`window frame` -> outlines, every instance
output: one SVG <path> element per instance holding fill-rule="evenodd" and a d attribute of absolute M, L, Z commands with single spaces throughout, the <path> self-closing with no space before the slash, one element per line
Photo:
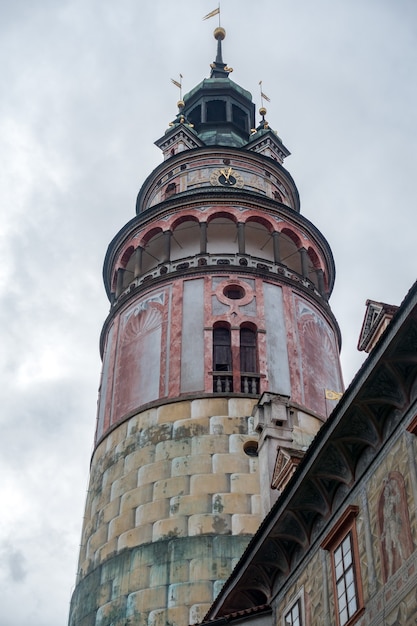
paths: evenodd
<path fill-rule="evenodd" d="M 350 505 L 321 544 L 321 548 L 329 552 L 331 566 L 334 604 L 336 621 L 337 626 L 350 626 L 356 622 L 364 612 L 364 605 L 359 553 L 358 540 L 356 526 L 356 520 L 359 510 L 358 506 Z M 352 555 L 352 569 L 355 588 L 356 610 L 348 617 L 347 621 L 341 622 L 341 610 L 339 604 L 337 589 L 337 582 L 341 580 L 341 577 L 337 578 L 335 560 L 335 553 L 342 545 L 345 540 L 350 535 L 350 547 Z M 343 577 L 348 569 L 343 568 Z"/>
<path fill-rule="evenodd" d="M 288 622 L 286 622 L 286 617 L 291 612 L 297 603 L 299 606 L 299 626 L 306 626 L 305 606 L 304 597 L 304 587 L 303 586 L 285 607 L 283 611 L 281 622 L 282 626 L 289 626 Z M 289 625 L 293 626 L 293 624 Z"/>

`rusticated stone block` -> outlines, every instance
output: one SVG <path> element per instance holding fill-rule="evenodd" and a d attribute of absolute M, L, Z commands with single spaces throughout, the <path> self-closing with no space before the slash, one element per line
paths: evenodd
<path fill-rule="evenodd" d="M 191 418 L 209 417 L 215 415 L 228 415 L 228 404 L 226 398 L 206 398 L 204 399 L 196 399 L 191 402 Z"/>
<path fill-rule="evenodd" d="M 167 518 L 169 514 L 169 499 L 161 499 L 154 502 L 150 502 L 139 506 L 136 511 L 136 515 L 135 522 L 136 526 L 139 526 L 145 524 L 154 522 L 161 519 Z"/>
<path fill-rule="evenodd" d="M 200 495 L 202 496 L 193 495 L 176 496 L 170 499 L 170 516 L 183 515 L 192 515 L 200 513 L 210 513 L 212 510 L 211 501 L 211 497 L 206 494 Z"/>
<path fill-rule="evenodd" d="M 168 624 L 171 626 L 187 626 L 189 622 L 188 619 L 188 609 L 183 606 L 178 607 L 174 607 L 167 609 L 153 611 L 149 614 L 148 623 L 149 626 L 167 626 Z"/>
<path fill-rule="evenodd" d="M 149 587 L 157 587 L 162 585 L 166 585 L 170 582 L 169 569 L 169 563 L 166 562 L 162 564 L 155 564 L 150 567 L 149 576 Z"/>
<path fill-rule="evenodd" d="M 257 515 L 262 515 L 262 505 L 261 496 L 257 494 L 258 495 L 252 495 L 251 498 L 251 513 Z"/>
<path fill-rule="evenodd" d="M 191 560 L 190 565 L 190 580 L 196 581 L 201 580 L 208 580 L 227 579 L 231 572 L 231 561 L 224 558 L 212 558 L 196 558 Z"/>
<path fill-rule="evenodd" d="M 165 480 L 161 480 L 157 481 L 154 485 L 154 500 L 157 500 L 161 498 L 170 498 L 176 495 L 185 495 L 189 493 L 189 476 L 177 476 L 179 477 L 170 478 Z"/>
<path fill-rule="evenodd" d="M 170 477 L 171 467 L 171 462 L 166 460 L 162 460 L 157 462 L 151 463 L 143 466 L 139 469 L 138 478 L 138 485 L 144 485 L 148 483 L 154 483 L 159 480 Z"/>
<path fill-rule="evenodd" d="M 138 590 L 145 589 L 149 587 L 150 575 L 150 567 L 145 565 L 141 565 L 140 567 L 135 567 L 130 570 L 129 574 L 128 589 L 128 594 Z"/>
<path fill-rule="evenodd" d="M 112 500 L 118 498 L 126 492 L 134 488 L 138 485 L 138 473 L 136 469 L 134 469 L 126 475 L 120 478 L 115 480 L 112 485 L 111 490 L 110 499 Z"/>
<path fill-rule="evenodd" d="M 173 584 L 169 586 L 168 597 L 168 606 L 171 607 L 177 605 L 183 605 L 190 606 L 191 604 L 195 604 L 200 600 L 203 602 L 210 602 L 212 598 L 212 584 L 209 582 L 198 582 L 194 583 L 183 583 Z"/>
<path fill-rule="evenodd" d="M 214 416 L 210 417 L 210 433 L 215 435 L 228 434 L 226 435 L 235 434 L 247 434 L 247 418 L 245 417 Z"/>
<path fill-rule="evenodd" d="M 131 529 L 121 535 L 120 536 L 118 542 L 118 550 L 134 547 L 141 544 L 147 543 L 152 541 L 152 525 L 150 524 Z"/>
<path fill-rule="evenodd" d="M 231 480 L 231 492 L 235 493 L 258 494 L 260 490 L 259 479 L 258 474 L 242 474 L 238 473 L 236 474 L 232 474 L 230 478 Z"/>
<path fill-rule="evenodd" d="M 111 601 L 112 595 L 112 585 L 110 580 L 99 586 L 97 597 L 97 604 L 100 606 L 106 604 Z"/>
<path fill-rule="evenodd" d="M 177 457 L 172 460 L 171 475 L 173 476 L 186 475 L 190 475 L 202 473 L 210 473 L 212 470 L 212 456 L 207 454 L 205 455 L 193 456 L 189 455 L 187 456 Z"/>
<path fill-rule="evenodd" d="M 248 534 L 252 535 L 255 534 L 259 527 L 261 520 L 261 516 L 255 516 L 251 514 L 233 514 L 232 517 L 232 531 L 233 535 Z"/>
<path fill-rule="evenodd" d="M 202 622 L 209 609 L 210 609 L 211 603 L 203 603 L 197 604 L 192 605 L 189 611 L 189 615 L 188 624 L 198 624 Z"/>
<path fill-rule="evenodd" d="M 257 440 L 253 435 L 249 435 L 231 434 L 229 441 L 229 451 L 232 453 L 244 454 L 243 449 L 244 444 L 248 441 L 252 441 Z"/>
<path fill-rule="evenodd" d="M 120 498 L 118 498 L 113 500 L 109 503 L 103 507 L 99 513 L 99 517 L 100 523 L 106 523 L 110 521 L 119 515 L 120 503 Z"/>
<path fill-rule="evenodd" d="M 228 401 L 228 414 L 232 416 L 251 416 L 254 407 L 257 403 L 257 399 L 239 398 L 230 398 Z"/>
<path fill-rule="evenodd" d="M 111 623 L 116 624 L 121 624 L 126 614 L 126 598 L 124 597 L 122 598 L 118 598 L 103 605 L 97 610 L 95 624 L 98 626 Z"/>
<path fill-rule="evenodd" d="M 200 418 L 195 418 L 183 420 L 179 420 L 174 423 L 173 430 L 173 438 L 177 440 L 187 438 L 204 435 L 209 433 L 209 419 L 206 417 L 198 417 Z"/>
<path fill-rule="evenodd" d="M 219 453 L 213 455 L 213 471 L 216 473 L 223 473 L 228 474 L 249 472 L 249 457 L 244 454 L 239 455 L 237 454 L 217 454 Z"/>
<path fill-rule="evenodd" d="M 100 510 L 110 502 L 111 488 L 111 483 L 109 483 L 101 490 L 97 503 L 97 509 Z"/>
<path fill-rule="evenodd" d="M 225 534 L 231 534 L 231 516 L 226 514 L 200 514 L 196 515 L 190 516 L 188 523 L 188 534 L 191 536 L 206 534 L 214 534 L 218 535 Z"/>
<path fill-rule="evenodd" d="M 189 560 L 175 560 L 170 562 L 170 582 L 173 583 L 185 582 L 189 581 Z"/>
<path fill-rule="evenodd" d="M 109 434 L 103 442 L 105 447 L 106 452 L 115 448 L 118 444 L 126 439 L 127 433 L 127 423 L 121 423 L 118 427 Z"/>
<path fill-rule="evenodd" d="M 157 409 L 153 408 L 134 415 L 127 422 L 127 438 L 131 437 L 136 439 L 139 431 L 143 428 L 149 428 L 149 426 L 153 426 L 158 423 L 157 416 Z"/>
<path fill-rule="evenodd" d="M 225 453 L 229 451 L 229 436 L 225 435 L 220 435 L 213 437 L 213 435 L 204 435 L 200 436 L 194 437 L 193 436 L 191 444 L 191 451 L 193 455 L 209 454 L 220 453 Z"/>
<path fill-rule="evenodd" d="M 152 444 L 156 446 L 160 441 L 171 439 L 172 428 L 171 424 L 159 424 L 157 425 L 148 427 L 148 428 L 141 429 L 138 435 L 139 439 L 139 445 L 142 447 L 148 444 Z"/>
<path fill-rule="evenodd" d="M 171 460 L 176 457 L 182 457 L 191 454 L 191 441 L 188 439 L 183 439 L 179 441 L 167 441 L 161 442 L 157 444 L 156 448 L 155 461 L 166 460 Z"/>
<path fill-rule="evenodd" d="M 248 494 L 236 493 L 222 493 L 220 494 L 214 494 L 212 498 L 212 512 L 218 514 L 222 513 L 227 514 L 233 514 L 242 513 L 247 514 L 251 513 L 251 506 L 250 497 Z"/>
<path fill-rule="evenodd" d="M 162 587 L 157 587 L 145 589 L 129 594 L 128 599 L 127 614 L 128 616 L 135 615 L 136 612 L 140 613 L 146 611 L 154 610 L 156 608 L 163 608 L 166 604 L 166 586 L 160 586 Z"/>
<path fill-rule="evenodd" d="M 136 417 L 139 430 L 148 428 L 154 426 L 158 424 L 157 413 L 157 408 L 152 408 L 139 413 Z"/>
<path fill-rule="evenodd" d="M 155 447 L 150 444 L 142 448 L 137 449 L 133 452 L 129 454 L 125 457 L 125 472 L 127 473 L 135 469 L 137 470 L 143 466 L 154 462 L 155 458 Z"/>
<path fill-rule="evenodd" d="M 153 524 L 153 529 L 152 540 L 155 541 L 175 537 L 185 537 L 187 534 L 187 518 L 182 516 L 178 516 L 174 518 L 163 519 L 158 521 Z"/>
<path fill-rule="evenodd" d="M 201 495 L 205 493 L 210 494 L 221 492 L 229 492 L 229 478 L 223 474 L 200 474 L 198 475 L 191 476 L 190 481 L 190 490 L 191 494 Z"/>
<path fill-rule="evenodd" d="M 231 559 L 240 558 L 248 544 L 250 538 L 246 536 L 219 535 L 213 538 L 212 552 L 214 557 L 229 558 Z"/>
<path fill-rule="evenodd" d="M 185 419 L 191 417 L 191 404 L 188 400 L 183 402 L 178 402 L 165 405 L 161 406 L 157 409 L 157 420 L 159 424 L 170 422 L 174 422 L 178 420 Z"/>
<path fill-rule="evenodd" d="M 140 505 L 144 503 L 152 501 L 153 495 L 153 484 L 149 483 L 150 484 L 142 485 L 123 494 L 120 500 L 120 513 L 121 513 L 128 509 L 136 509 Z"/>
<path fill-rule="evenodd" d="M 133 510 L 129 510 L 110 521 L 109 525 L 108 540 L 118 537 L 123 533 L 128 530 L 134 527 L 134 519 Z"/>
<path fill-rule="evenodd" d="M 87 557 L 91 558 L 93 554 L 107 542 L 108 524 L 104 524 L 100 526 L 96 532 L 92 534 L 88 541 L 87 546 Z"/>
<path fill-rule="evenodd" d="M 106 543 L 101 549 L 96 552 L 96 564 L 100 564 L 105 561 L 116 553 L 117 549 L 118 537 L 114 537 L 114 538 Z"/>
<path fill-rule="evenodd" d="M 124 470 L 124 459 L 120 459 L 115 463 L 111 464 L 103 473 L 102 478 L 102 490 L 104 490 L 106 486 L 112 485 L 114 482 L 116 480 L 123 476 Z"/>
<path fill-rule="evenodd" d="M 221 580 L 214 581 L 213 586 L 213 596 L 215 599 L 220 592 L 224 585 L 225 582 L 226 581 L 221 579 Z"/>

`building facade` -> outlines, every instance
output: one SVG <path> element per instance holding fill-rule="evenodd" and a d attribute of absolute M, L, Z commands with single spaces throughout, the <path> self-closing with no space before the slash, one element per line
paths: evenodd
<path fill-rule="evenodd" d="M 178 103 L 178 114 L 157 144 L 165 159 L 146 179 L 137 197 L 136 216 L 120 230 L 108 247 L 103 274 L 111 308 L 100 338 L 103 362 L 96 433 L 82 535 L 78 575 L 70 612 L 69 626 L 182 625 L 201 621 L 264 518 L 288 481 L 334 405 L 325 390 L 342 391 L 339 329 L 328 303 L 334 280 L 334 263 L 328 243 L 312 223 L 301 214 L 297 187 L 282 162 L 290 153 L 266 120 L 266 109 L 260 108 L 260 124 L 255 124 L 255 108 L 250 93 L 229 79 L 231 70 L 222 60 L 224 29 L 214 31 L 218 50 L 209 75 Z"/>

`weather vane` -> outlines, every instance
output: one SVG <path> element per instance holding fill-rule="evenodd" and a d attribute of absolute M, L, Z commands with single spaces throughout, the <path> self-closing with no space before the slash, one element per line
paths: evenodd
<path fill-rule="evenodd" d="M 221 26 L 220 19 L 220 1 L 218 7 L 203 17 L 203 20 L 206 20 L 217 15 L 219 16 L 219 27 Z"/>
<path fill-rule="evenodd" d="M 179 81 L 175 80 L 176 79 L 171 78 L 171 81 L 174 85 L 180 89 L 180 101 L 182 101 L 182 83 L 183 75 L 181 74 L 179 74 Z"/>
<path fill-rule="evenodd" d="M 264 108 L 264 100 L 266 100 L 268 102 L 270 102 L 270 98 L 262 91 L 262 80 L 260 80 L 259 83 L 260 89 L 261 103 L 261 107 Z"/>

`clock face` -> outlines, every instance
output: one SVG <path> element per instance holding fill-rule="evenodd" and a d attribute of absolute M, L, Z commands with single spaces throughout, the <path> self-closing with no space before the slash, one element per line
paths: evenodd
<path fill-rule="evenodd" d="M 220 185 L 224 187 L 233 187 L 242 188 L 244 185 L 244 181 L 242 177 L 239 173 L 235 172 L 232 167 L 226 167 L 224 168 L 215 170 L 210 177 L 210 181 L 212 185 Z"/>

